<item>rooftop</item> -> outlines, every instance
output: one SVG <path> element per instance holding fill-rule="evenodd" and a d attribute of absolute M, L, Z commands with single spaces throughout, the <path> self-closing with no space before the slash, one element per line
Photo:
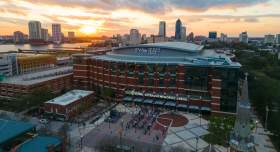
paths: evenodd
<path fill-rule="evenodd" d="M 48 152 L 48 146 L 52 145 L 52 146 L 56 147 L 61 144 L 61 139 L 57 137 L 51 136 L 36 136 L 36 137 L 27 141 L 21 145 L 20 146 L 16 151 L 17 152 L 32 152 L 30 151 L 39 152 Z"/>
<path fill-rule="evenodd" d="M 64 106 L 74 102 L 81 98 L 85 97 L 93 93 L 93 91 L 77 90 L 72 90 L 68 92 L 61 96 L 55 98 L 46 102 L 47 103 L 60 105 Z"/>
<path fill-rule="evenodd" d="M 94 56 L 92 57 L 101 60 L 105 60 L 119 62 L 127 62 L 147 64 L 173 64 L 177 65 L 178 64 L 188 65 L 195 66 L 203 66 L 210 67 L 208 66 L 221 67 L 226 67 L 237 68 L 241 67 L 240 63 L 231 61 L 230 56 L 224 53 L 216 52 L 215 50 L 203 49 L 203 46 L 190 43 L 180 42 L 165 42 L 163 43 L 155 43 L 132 46 L 125 47 L 115 48 L 110 52 L 108 52 L 104 55 Z"/>
<path fill-rule="evenodd" d="M 7 78 L 0 82 L 2 83 L 10 84 L 23 85 L 31 85 L 43 82 L 54 79 L 66 76 L 72 74 L 73 68 L 72 66 L 66 66 L 62 67 L 59 67 L 42 71 L 34 72 L 26 74 L 9 77 Z"/>
<path fill-rule="evenodd" d="M 29 123 L 18 121 L 8 120 L 4 119 L 0 119 L 0 145 L 14 138 L 31 130 L 36 127 L 34 125 Z"/>
<path fill-rule="evenodd" d="M 178 49 L 190 51 L 198 51 L 202 50 L 204 46 L 200 45 L 197 45 L 193 43 L 176 42 L 163 42 L 161 43 L 154 43 L 144 44 L 144 46 L 160 47 L 169 48 Z"/>

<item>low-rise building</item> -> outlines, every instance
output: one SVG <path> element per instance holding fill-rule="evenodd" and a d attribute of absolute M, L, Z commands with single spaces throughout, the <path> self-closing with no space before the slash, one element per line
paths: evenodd
<path fill-rule="evenodd" d="M 29 152 L 33 151 L 40 152 L 63 152 L 65 151 L 63 146 L 62 139 L 56 136 L 52 136 L 38 135 L 33 138 L 26 141 L 17 147 L 16 152 Z"/>
<path fill-rule="evenodd" d="M 17 57 L 17 61 L 19 74 L 29 73 L 32 72 L 40 70 L 49 68 L 53 68 L 55 66 L 56 62 L 56 58 L 54 55 L 46 54 L 18 54 Z"/>
<path fill-rule="evenodd" d="M 26 138 L 28 134 L 34 133 L 36 130 L 34 125 L 29 123 L 18 121 L 2 119 L 0 119 L 0 152 L 1 150 L 2 149 L 7 151 L 11 150 L 12 147 L 19 142 L 21 142 Z"/>
<path fill-rule="evenodd" d="M 16 54 L 12 53 L 8 53 L 10 54 L 0 54 L 0 75 L 7 77 L 10 76 L 17 74 L 17 65 Z"/>
<path fill-rule="evenodd" d="M 59 91 L 71 89 L 72 85 L 73 72 L 73 68 L 70 66 L 65 66 L 67 67 L 62 67 L 50 69 L 44 71 L 36 72 L 9 77 L 8 77 L 0 82 L 0 96 L 5 97 L 15 97 L 19 95 L 32 93 L 34 90 L 39 89 L 48 89 L 55 93 L 59 92 Z"/>
<path fill-rule="evenodd" d="M 62 140 L 62 138 L 55 136 L 39 135 L 36 131 L 36 126 L 30 123 L 26 122 L 11 120 L 4 119 L 0 119 L 0 151 L 27 152 L 32 152 L 30 151 L 39 152 L 55 151 L 64 152 L 64 146 Z"/>
<path fill-rule="evenodd" d="M 68 120 L 72 118 L 78 114 L 86 108 L 89 108 L 88 104 L 89 105 L 92 103 L 95 96 L 93 91 L 77 90 L 72 90 L 63 95 L 53 99 L 46 102 L 45 101 L 44 107 L 45 113 L 49 116 L 53 116 L 53 118 L 59 119 Z"/>

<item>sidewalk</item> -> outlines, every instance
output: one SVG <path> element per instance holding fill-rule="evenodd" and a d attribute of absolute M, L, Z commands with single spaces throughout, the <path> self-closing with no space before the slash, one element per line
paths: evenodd
<path fill-rule="evenodd" d="M 256 146 L 255 145 L 256 151 L 257 152 L 277 152 L 268 135 L 268 132 L 265 131 L 261 123 L 259 123 L 258 122 L 257 127 L 253 135 L 254 135 L 255 142 Z"/>

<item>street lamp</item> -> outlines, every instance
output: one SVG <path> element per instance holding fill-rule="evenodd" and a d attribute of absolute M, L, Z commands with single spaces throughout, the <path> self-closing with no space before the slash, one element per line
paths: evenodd
<path fill-rule="evenodd" d="M 200 137 L 196 136 L 196 152 L 198 151 L 198 142 L 199 138 Z"/>
<path fill-rule="evenodd" d="M 258 120 L 255 121 L 256 125 L 256 128 L 255 133 L 257 133 L 258 124 Z"/>
<path fill-rule="evenodd" d="M 82 143 L 80 143 L 81 147 L 81 152 L 83 148 L 83 136 L 81 134 L 80 138 L 80 142 Z"/>
<path fill-rule="evenodd" d="M 266 131 L 267 129 L 267 125 L 268 115 L 269 109 L 267 105 L 266 108 L 266 113 L 265 126 Z"/>

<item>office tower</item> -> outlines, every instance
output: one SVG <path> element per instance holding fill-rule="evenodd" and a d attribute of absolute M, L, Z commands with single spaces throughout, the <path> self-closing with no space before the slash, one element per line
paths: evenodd
<path fill-rule="evenodd" d="M 194 33 L 192 32 L 188 35 L 187 40 L 192 42 L 193 40 L 194 42 Z"/>
<path fill-rule="evenodd" d="M 70 31 L 68 33 L 68 38 L 71 39 L 75 38 L 75 33 L 76 32 Z"/>
<path fill-rule="evenodd" d="M 160 21 L 159 24 L 159 36 L 164 37 L 166 37 L 166 22 L 164 21 Z"/>
<path fill-rule="evenodd" d="M 24 43 L 25 41 L 25 35 L 20 31 L 15 31 L 13 35 L 14 44 L 15 43 Z"/>
<path fill-rule="evenodd" d="M 32 40 L 42 40 L 41 27 L 41 23 L 38 21 L 31 21 L 28 23 L 29 31 L 29 39 Z"/>
<path fill-rule="evenodd" d="M 42 39 L 47 42 L 49 40 L 48 29 L 41 28 L 43 29 L 41 29 Z"/>
<path fill-rule="evenodd" d="M 280 44 L 280 34 L 276 34 L 276 42 L 274 43 L 279 44 Z"/>
<path fill-rule="evenodd" d="M 179 18 L 176 22 L 175 33 L 175 39 L 177 40 L 181 40 L 181 33 L 182 27 L 182 23 L 180 19 Z"/>
<path fill-rule="evenodd" d="M 61 24 L 52 24 L 52 41 L 56 43 L 61 43 L 62 39 L 61 28 Z"/>
<path fill-rule="evenodd" d="M 208 38 L 211 39 L 217 39 L 217 32 L 215 31 L 211 31 L 210 33 L 209 31 L 209 35 Z"/>
<path fill-rule="evenodd" d="M 222 33 L 221 32 L 220 41 L 224 42 L 228 42 L 227 41 L 228 36 L 226 34 Z"/>
<path fill-rule="evenodd" d="M 139 29 L 131 29 L 130 31 L 130 35 L 129 39 L 130 38 L 129 40 L 130 42 L 129 41 L 130 45 L 136 45 L 141 43 L 141 35 L 138 30 Z"/>
<path fill-rule="evenodd" d="M 182 41 L 186 40 L 186 28 L 187 27 L 183 26 L 181 28 L 181 39 Z"/>
<path fill-rule="evenodd" d="M 247 32 L 242 32 L 241 34 L 240 32 L 239 38 L 239 42 L 246 43 L 248 43 L 248 36 Z"/>
<path fill-rule="evenodd" d="M 269 34 L 267 35 L 265 35 L 264 39 L 264 43 L 267 44 L 274 44 L 275 42 L 275 35 Z"/>

